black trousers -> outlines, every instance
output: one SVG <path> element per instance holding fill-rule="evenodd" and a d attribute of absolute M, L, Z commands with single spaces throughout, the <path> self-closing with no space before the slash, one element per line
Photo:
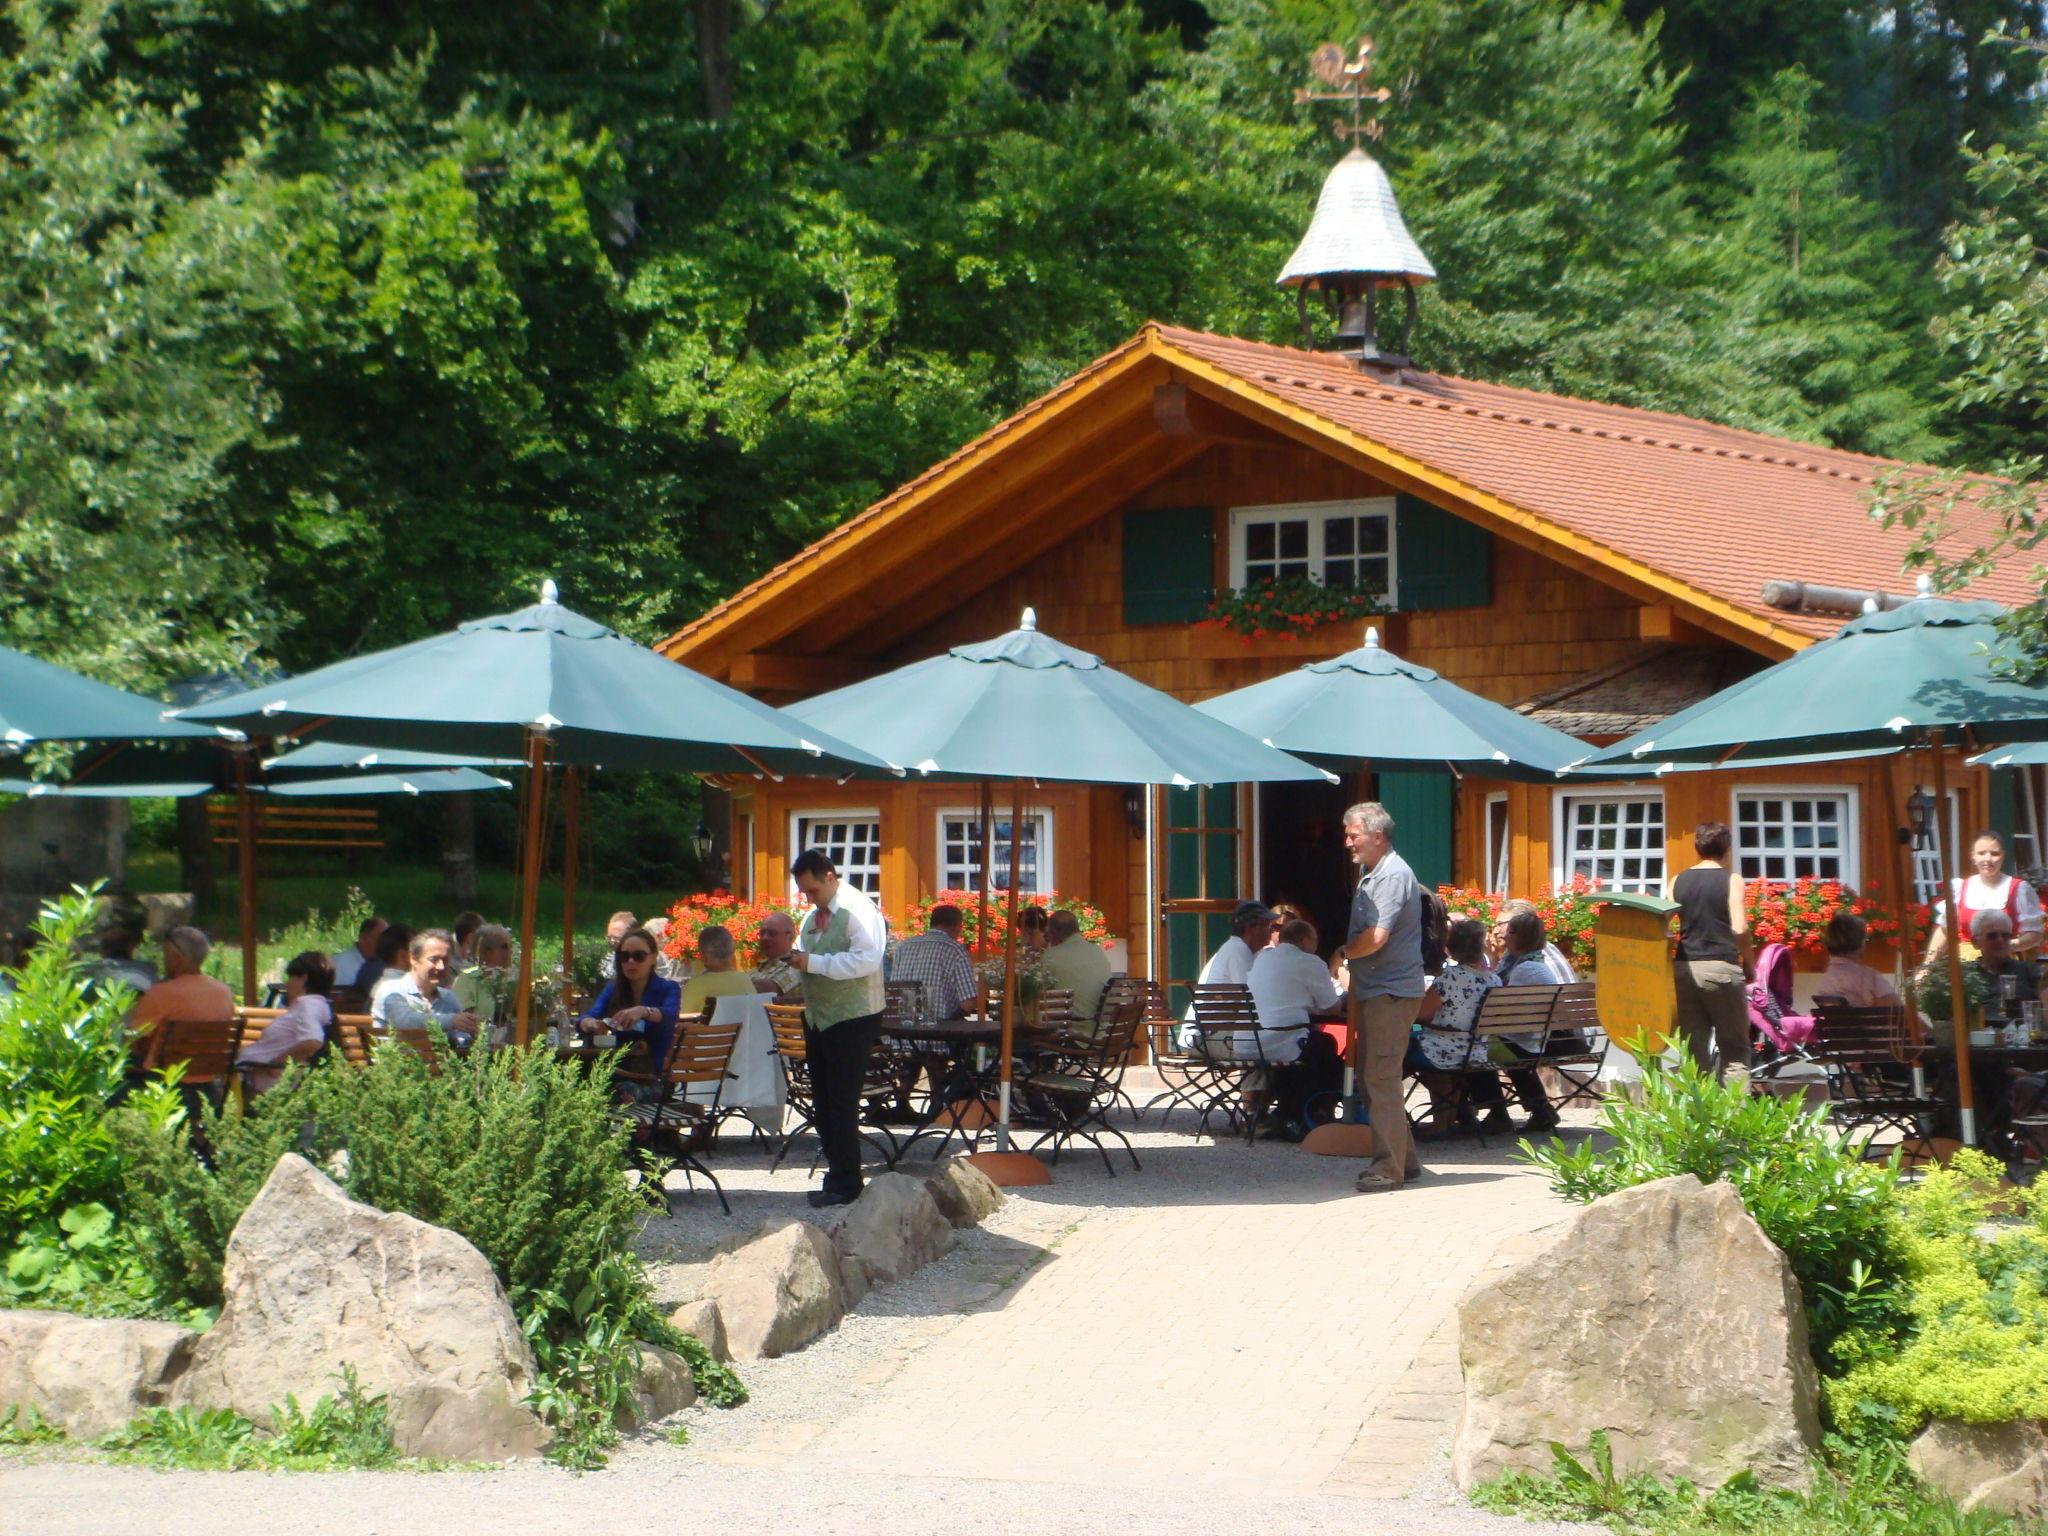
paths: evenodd
<path fill-rule="evenodd" d="M 1552 1109 L 1536 1067 L 1503 1069 L 1516 1091 L 1516 1096 L 1525 1111 L 1540 1118 L 1549 1114 Z M 1468 1080 L 1468 1096 L 1480 1108 L 1505 1108 L 1505 1098 L 1498 1075 L 1474 1077 Z M 1539 1063 L 1541 1058 L 1510 1041 L 1503 1041 L 1516 1057 Z"/>
<path fill-rule="evenodd" d="M 814 1118 L 826 1165 L 823 1187 L 828 1194 L 853 1198 L 862 1188 L 862 1153 L 859 1121 L 867 1066 L 879 1036 L 882 1015 L 878 1013 L 839 1021 L 822 1030 L 805 1025 L 806 1050 L 813 1097 Z"/>

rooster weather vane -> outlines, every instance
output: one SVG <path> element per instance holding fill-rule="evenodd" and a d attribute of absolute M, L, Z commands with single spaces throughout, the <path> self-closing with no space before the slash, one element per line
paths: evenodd
<path fill-rule="evenodd" d="M 1385 87 L 1368 88 L 1367 80 L 1373 66 L 1374 42 L 1368 35 L 1357 42 L 1355 56 L 1348 59 L 1340 45 L 1328 42 L 1318 47 L 1310 57 L 1310 73 L 1327 89 L 1319 91 L 1311 87 L 1297 90 L 1293 99 L 1297 105 L 1331 101 L 1349 103 L 1351 120 L 1332 125 L 1336 137 L 1349 139 L 1353 148 L 1361 148 L 1360 138 L 1380 139 L 1382 130 L 1377 116 L 1365 118 L 1365 104 L 1383 105 L 1390 101 L 1393 93 Z"/>

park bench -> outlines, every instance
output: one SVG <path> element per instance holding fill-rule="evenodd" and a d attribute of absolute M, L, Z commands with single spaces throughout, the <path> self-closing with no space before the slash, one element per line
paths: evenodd
<path fill-rule="evenodd" d="M 1604 1037 L 1595 1045 L 1590 1032 L 1597 1029 L 1593 982 L 1576 982 L 1563 985 L 1533 984 L 1497 987 L 1486 993 L 1463 1035 L 1465 1066 L 1446 1072 L 1455 1077 L 1485 1077 L 1523 1068 L 1592 1068 L 1583 1080 L 1561 1071 L 1557 1075 L 1563 1090 L 1561 1103 L 1598 1098 L 1597 1077 L 1609 1046 Z M 1496 1039 L 1510 1039 L 1530 1055 L 1503 1063 L 1491 1060 L 1484 1048 Z"/>
<path fill-rule="evenodd" d="M 255 806 L 257 847 L 319 847 L 353 849 L 382 849 L 385 845 L 379 831 L 377 812 L 373 807 L 324 807 L 280 804 L 264 801 Z M 208 801 L 208 817 L 212 842 L 233 846 L 238 840 L 236 809 L 233 802 L 217 798 Z"/>

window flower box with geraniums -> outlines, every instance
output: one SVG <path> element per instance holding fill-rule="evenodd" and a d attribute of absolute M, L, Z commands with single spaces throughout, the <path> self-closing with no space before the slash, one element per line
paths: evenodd
<path fill-rule="evenodd" d="M 1774 943 L 1783 944 L 1802 960 L 1823 963 L 1826 953 L 1824 937 L 1828 923 L 1839 913 L 1849 913 L 1865 921 L 1869 942 L 1897 948 L 1900 928 L 1895 907 L 1876 892 L 1860 893 L 1838 881 L 1806 876 L 1793 882 L 1745 881 L 1746 912 L 1753 939 L 1759 948 Z M 1928 908 L 1917 905 L 1909 909 L 1908 920 L 1913 924 L 1916 947 L 1925 941 L 1929 925 Z"/>
<path fill-rule="evenodd" d="M 939 905 L 953 905 L 963 913 L 962 941 L 977 961 L 992 957 L 1000 964 L 1008 929 L 1007 916 L 1008 890 L 991 890 L 989 897 L 989 931 L 985 944 L 979 930 L 979 890 L 950 888 L 906 905 L 895 935 L 905 939 L 927 930 L 931 911 Z M 1019 893 L 1020 906 L 1072 911 L 1079 920 L 1081 937 L 1106 948 L 1112 942 L 1103 912 L 1084 900 L 1050 891 Z"/>
<path fill-rule="evenodd" d="M 772 913 L 788 910 L 774 903 L 740 898 L 728 891 L 722 890 L 688 896 L 677 901 L 669 910 L 669 927 L 662 944 L 662 952 L 673 961 L 694 962 L 697 934 L 707 926 L 724 926 L 734 937 L 736 964 L 743 969 L 752 968 L 758 957 L 758 936 L 762 921 Z"/>
<path fill-rule="evenodd" d="M 1593 929 L 1597 909 L 1593 898 L 1602 888 L 1599 881 L 1577 874 L 1560 887 L 1544 886 L 1530 899 L 1544 925 L 1547 941 L 1563 952 L 1577 971 L 1589 972 L 1594 960 Z M 1508 897 L 1473 887 L 1440 886 L 1437 891 L 1450 919 L 1470 918 L 1482 922 L 1491 932 Z"/>
<path fill-rule="evenodd" d="M 1388 612 L 1385 596 L 1365 590 L 1327 586 L 1303 577 L 1254 580 L 1239 589 L 1223 591 L 1212 599 L 1206 616 L 1196 625 L 1227 630 L 1240 636 L 1246 645 L 1266 635 L 1305 635 L 1325 626 Z"/>

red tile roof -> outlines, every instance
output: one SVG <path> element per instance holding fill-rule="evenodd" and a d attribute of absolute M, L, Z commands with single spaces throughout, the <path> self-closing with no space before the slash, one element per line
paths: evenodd
<path fill-rule="evenodd" d="M 1368 373 L 1341 357 L 1161 326 L 1156 334 L 1167 349 L 1186 353 L 1282 402 L 1372 441 L 1737 607 L 1811 636 L 1833 633 L 1843 618 L 1775 610 L 1760 599 L 1763 581 L 1784 578 L 1855 588 L 1911 589 L 1900 565 L 1910 537 L 1872 522 L 1866 503 L 1876 480 L 1897 463 L 1688 418 L 1411 370 L 1394 377 Z M 2013 561 L 1969 590 L 1972 595 L 2013 603 L 2032 597 L 2021 561 Z M 1966 505 L 1953 518 L 1957 538 L 1975 541 L 1991 532 L 1991 516 Z"/>

